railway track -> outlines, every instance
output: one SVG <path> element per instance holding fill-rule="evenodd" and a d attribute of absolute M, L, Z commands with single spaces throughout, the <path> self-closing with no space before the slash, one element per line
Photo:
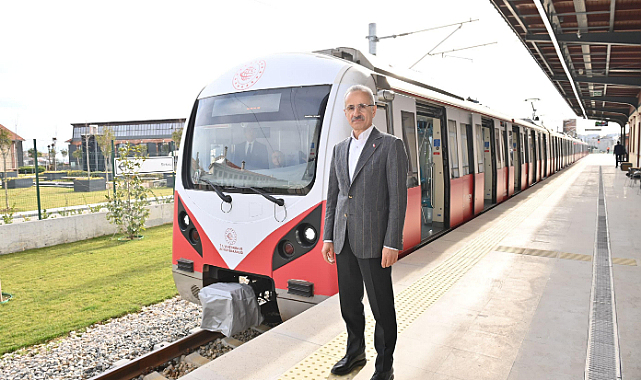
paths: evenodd
<path fill-rule="evenodd" d="M 130 380 L 142 374 L 145 374 L 177 357 L 194 351 L 206 344 L 217 339 L 225 337 L 220 333 L 216 333 L 204 330 L 200 330 L 174 342 L 166 346 L 150 352 L 121 366 L 109 370 L 91 378 L 90 380 Z"/>

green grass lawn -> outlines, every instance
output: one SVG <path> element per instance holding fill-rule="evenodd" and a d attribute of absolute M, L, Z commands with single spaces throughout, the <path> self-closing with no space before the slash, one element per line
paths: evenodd
<path fill-rule="evenodd" d="M 85 192 L 74 192 L 73 188 L 40 187 L 41 199 L 41 205 L 42 209 L 49 209 L 105 202 L 107 191 Z M 8 189 L 9 207 L 15 205 L 15 212 L 38 210 L 37 203 L 36 186 L 30 188 Z M 151 191 L 158 196 L 173 195 L 172 188 L 156 188 Z M 4 209 L 6 205 L 5 198 L 5 190 L 0 188 L 0 209 Z"/>
<path fill-rule="evenodd" d="M 171 254 L 172 224 L 146 229 L 143 240 L 122 242 L 109 236 L 16 253 L 0 255 L 0 277 L 3 292 L 13 294 L 14 298 L 8 302 L 0 305 L 0 354 L 26 346 L 37 344 L 107 319 L 140 310 L 142 306 L 158 302 L 177 295 L 171 272 Z"/>

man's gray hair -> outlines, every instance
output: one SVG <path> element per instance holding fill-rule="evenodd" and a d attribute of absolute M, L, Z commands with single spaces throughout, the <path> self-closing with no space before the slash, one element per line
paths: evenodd
<path fill-rule="evenodd" d="M 370 104 L 374 105 L 376 104 L 375 97 L 372 91 L 369 87 L 362 85 L 356 84 L 358 85 L 354 85 L 347 89 L 347 90 L 344 97 L 344 103 L 345 103 L 348 96 L 353 92 L 363 92 L 368 94 L 370 98 Z"/>

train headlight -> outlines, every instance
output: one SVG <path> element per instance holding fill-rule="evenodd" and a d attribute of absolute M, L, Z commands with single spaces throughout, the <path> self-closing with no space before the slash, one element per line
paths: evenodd
<path fill-rule="evenodd" d="M 183 211 L 183 212 L 180 213 L 178 217 L 178 223 L 181 230 L 185 231 L 190 225 L 191 224 L 190 219 L 187 213 Z"/>
<path fill-rule="evenodd" d="M 312 242 L 316 240 L 316 231 L 310 226 L 309 226 L 304 229 L 303 233 L 306 240 Z"/>
<path fill-rule="evenodd" d="M 305 247 L 309 247 L 314 245 L 317 242 L 318 236 L 316 229 L 310 224 L 305 223 L 298 226 L 296 233 L 297 240 L 299 244 Z"/>

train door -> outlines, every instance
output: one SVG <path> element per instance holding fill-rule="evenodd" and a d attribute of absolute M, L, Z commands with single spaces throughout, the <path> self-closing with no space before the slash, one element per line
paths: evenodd
<path fill-rule="evenodd" d="M 503 125 L 499 124 L 498 130 L 495 129 L 494 137 L 496 149 L 495 159 L 496 163 L 496 202 L 502 202 L 507 196 L 507 169 L 505 165 L 506 158 L 505 155 L 505 137 L 504 135 L 505 131 Z"/>
<path fill-rule="evenodd" d="M 522 131 L 520 126 L 519 129 L 519 141 L 521 148 L 521 185 L 520 190 L 527 189 L 527 157 L 526 159 L 527 151 L 527 147 L 525 143 L 525 135 L 527 131 L 524 127 Z"/>
<path fill-rule="evenodd" d="M 484 207 L 485 165 L 484 140 L 483 135 L 483 128 L 481 122 L 481 116 L 477 114 L 472 114 L 472 122 L 474 130 L 474 139 L 475 143 L 474 148 L 474 156 L 476 160 L 476 172 L 474 175 L 474 213 L 477 214 L 483 211 Z"/>
<path fill-rule="evenodd" d="M 543 156 L 543 176 L 547 178 L 549 170 L 548 163 L 549 165 L 548 154 L 548 144 L 547 137 L 544 132 L 542 135 Z"/>
<path fill-rule="evenodd" d="M 505 133 L 504 131 L 506 137 L 505 141 L 506 153 L 506 187 L 507 195 L 510 196 L 514 194 L 514 179 L 515 175 L 514 162 L 513 132 L 510 124 L 506 122 L 505 125 Z"/>
<path fill-rule="evenodd" d="M 441 135 L 441 123 L 442 109 L 417 104 L 417 112 L 418 161 L 421 192 L 421 239 L 425 240 L 444 229 L 444 177 Z"/>
<path fill-rule="evenodd" d="M 536 137 L 537 157 L 537 182 L 541 180 L 542 178 L 542 164 L 543 160 L 542 159 L 541 135 L 538 131 L 535 136 Z"/>
<path fill-rule="evenodd" d="M 407 179 L 407 202 L 406 215 L 403 236 L 403 249 L 406 250 L 419 244 L 421 240 L 421 189 L 418 178 L 418 149 L 416 115 L 416 104 L 415 99 L 401 94 L 395 94 L 391 107 L 394 135 L 403 140 L 408 158 L 409 165 Z"/>
<path fill-rule="evenodd" d="M 538 168 L 537 161 L 537 154 L 536 133 L 533 129 L 530 134 L 531 152 L 532 153 L 531 158 L 530 165 L 531 163 L 531 180 L 530 184 L 537 182 L 537 166 Z"/>
<path fill-rule="evenodd" d="M 515 192 L 519 192 L 521 189 L 521 164 L 522 166 L 521 153 L 522 149 L 521 144 L 521 138 L 520 134 L 519 127 L 513 125 L 512 129 L 513 135 L 513 139 L 512 148 L 514 152 L 514 188 Z"/>
<path fill-rule="evenodd" d="M 461 175 L 463 187 L 462 201 L 463 209 L 463 216 L 465 222 L 472 219 L 474 215 L 474 171 L 474 151 L 472 125 L 464 123 L 459 123 L 459 134 L 461 138 Z"/>
<path fill-rule="evenodd" d="M 494 128 L 491 120 L 482 119 L 482 130 L 484 173 L 484 210 L 496 204 L 495 176 L 496 167 L 496 163 L 494 159 L 494 155 L 495 147 L 493 135 Z"/>

